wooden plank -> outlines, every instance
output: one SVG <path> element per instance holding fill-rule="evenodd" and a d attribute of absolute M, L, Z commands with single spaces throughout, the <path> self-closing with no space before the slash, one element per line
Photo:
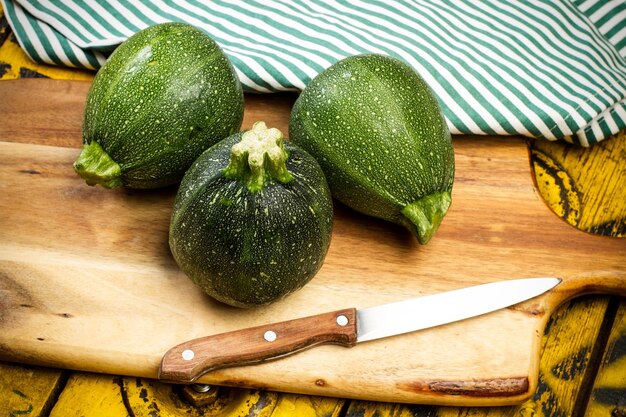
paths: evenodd
<path fill-rule="evenodd" d="M 5 81 L 1 83 L 4 99 L 12 105 L 3 107 L 1 111 L 0 138 L 12 138 L 14 142 L 29 143 L 41 143 L 46 142 L 56 146 L 66 146 L 81 147 L 82 137 L 81 131 L 83 108 L 90 83 L 34 79 L 25 79 L 14 81 Z M 20 93 L 25 89 L 32 90 L 35 97 L 45 93 L 46 99 L 27 99 Z M 29 133 L 25 134 L 23 126 L 29 125 Z"/>
<path fill-rule="evenodd" d="M 153 380 L 133 378 L 126 378 L 88 373 L 73 373 L 52 411 L 49 417 L 82 416 L 88 417 L 155 416 L 165 417 L 190 416 L 204 416 L 219 415 L 225 417 L 232 416 L 268 414 L 275 410 L 278 400 L 278 393 L 232 388 L 221 388 L 211 402 L 198 406 L 188 402 L 182 394 L 182 387 L 162 383 Z"/>
<path fill-rule="evenodd" d="M 602 359 L 595 381 L 585 416 L 626 416 L 626 299 L 613 299 L 613 320 L 605 350 Z"/>
<path fill-rule="evenodd" d="M 101 372 L 154 377 L 162 354 L 177 343 L 204 335 L 319 313 L 344 307 L 347 297 L 356 308 L 468 285 L 519 276 L 573 275 L 585 271 L 613 270 L 618 272 L 569 280 L 561 285 L 553 298 L 449 326 L 360 345 L 350 350 L 328 345 L 263 365 L 217 371 L 206 376 L 206 382 L 298 391 L 302 393 L 396 401 L 456 402 L 502 404 L 521 400 L 534 390 L 539 330 L 557 303 L 579 291 L 600 290 L 625 291 L 624 280 L 626 246 L 619 241 L 586 235 L 557 220 L 537 198 L 532 188 L 525 141 L 484 137 L 455 139 L 457 174 L 452 207 L 436 239 L 421 248 L 400 228 L 360 215 L 338 204 L 332 246 L 322 270 L 309 285 L 283 302 L 257 311 L 232 310 L 207 299 L 177 268 L 165 243 L 173 189 L 145 192 L 86 187 L 70 168 L 78 149 L 3 142 L 1 151 L 7 163 L 0 167 L 6 186 L 0 204 L 9 216 L 1 219 L 3 288 L 8 295 L 3 308 L 12 314 L 0 334 L 4 355 L 12 359 Z M 247 96 L 247 123 L 270 116 L 278 127 L 286 131 L 290 107 L 280 96 Z M 164 306 L 168 306 L 169 332 L 155 336 Z M 106 337 L 95 333 L 86 338 L 93 321 L 107 329 Z M 58 112 L 41 103 L 42 112 Z M 36 85 L 40 92 L 47 83 L 40 79 Z M 80 127 L 65 127 L 67 132 L 78 132 Z M 85 92 L 67 88 L 67 95 Z M 590 250 L 603 256 L 585 257 Z M 20 95 L 32 98 L 32 93 L 22 90 Z M 149 292 L 143 290 L 145 282 L 150 282 Z M 19 103 L 19 91 L 11 95 Z M 22 119 L 25 130 L 32 126 Z"/>
<path fill-rule="evenodd" d="M 563 194 L 564 189 L 566 194 L 568 191 L 566 183 L 565 187 L 562 181 L 555 181 L 548 187 L 541 185 L 539 188 L 540 193 L 546 198 L 546 196 L 551 197 L 547 199 L 555 210 L 557 214 L 561 215 L 565 214 L 563 217 L 567 218 L 572 216 L 572 214 L 575 210 L 569 209 L 564 211 L 559 202 L 560 198 Z M 408 407 L 406 411 L 402 412 L 398 409 L 403 409 L 407 406 L 389 405 L 385 404 L 386 409 L 394 411 L 391 413 L 382 413 L 378 415 L 427 415 L 432 416 L 436 415 L 426 411 L 422 411 L 420 414 L 412 412 L 417 409 L 422 410 L 431 410 L 431 407 L 423 407 L 419 406 L 413 407 Z M 614 379 L 613 375 L 624 375 L 623 370 L 625 365 L 619 362 L 617 367 L 612 365 L 608 368 L 617 371 L 613 373 L 609 372 L 611 381 L 608 385 L 613 391 L 616 381 L 618 388 L 626 386 L 626 383 L 618 378 Z M 562 144 L 553 144 L 541 141 L 539 141 L 537 147 L 551 159 L 557 158 L 559 154 L 558 146 Z M 611 209 L 607 210 L 605 209 L 603 213 L 598 213 L 596 220 L 591 222 L 591 224 L 609 224 L 613 221 L 620 218 L 611 214 Z M 620 314 L 616 318 L 616 324 L 610 340 L 617 340 L 617 343 L 626 339 L 624 336 L 626 332 L 622 327 L 621 330 L 614 330 L 619 327 L 620 321 Z M 608 234 L 615 234 L 616 227 L 612 226 L 597 228 L 599 227 L 592 228 L 593 233 Z M 579 182 L 586 180 L 592 184 L 598 184 L 598 182 L 593 180 L 594 175 L 588 175 L 580 178 Z M 567 171 L 575 161 L 567 160 L 562 163 L 563 170 L 560 172 Z M 612 155 L 623 155 L 625 141 L 622 139 L 619 143 L 621 146 L 622 151 L 614 151 Z M 33 373 L 42 375 L 46 374 L 48 370 L 41 368 L 33 369 Z M 576 167 L 575 171 L 582 173 L 588 172 L 586 165 Z M 596 191 L 602 195 L 603 185 L 599 184 L 591 191 Z M 595 408 L 590 408 L 588 415 L 597 415 L 598 410 Z M 624 323 L 623 313 L 624 303 L 622 300 L 621 307 L 621 323 Z M 58 76 L 63 77 L 69 77 L 61 72 L 58 74 L 51 74 L 48 76 L 54 77 Z M 595 385 L 602 386 L 604 380 L 606 383 L 606 378 L 599 378 L 599 382 Z M 480 414 L 462 414 L 465 415 L 488 415 L 481 412 L 482 409 L 475 410 Z M 620 411 L 624 414 L 624 410 L 616 409 L 613 414 L 619 415 Z M 605 409 L 601 409 L 602 415 L 608 415 L 607 410 Z M 624 355 L 611 353 L 619 358 L 623 357 Z M 5 369 L 0 369 L 0 375 L 5 374 Z M 585 195 L 590 195 L 588 189 L 585 189 Z M 626 396 L 617 396 L 618 400 L 620 399 L 626 398 Z M 582 207 L 579 205 L 574 205 L 574 209 Z M 0 51 L 0 61 L 4 56 Z M 613 206 L 613 208 L 620 208 L 619 204 Z M 537 176 L 538 184 L 541 179 L 539 175 Z M 619 232 L 620 228 L 616 228 L 618 232 L 623 234 L 623 230 Z M 617 194 L 618 198 L 620 189 L 617 189 Z M 609 144 L 606 140 L 602 145 Z M 623 203 L 621 206 L 622 210 L 625 209 Z M 0 400 L 0 409 L 4 409 L 1 407 L 2 402 Z M 626 187 L 621 187 L 622 192 Z M 619 160 L 619 158 L 613 158 L 613 160 Z M 573 224 L 577 224 L 577 220 L 576 222 L 570 222 Z M 619 353 L 621 352 L 619 347 L 617 347 Z M 583 207 L 588 207 L 589 205 L 583 205 Z M 609 347 L 613 346 L 611 341 Z M 558 176 L 553 176 L 553 178 L 558 178 Z M 602 172 L 601 168 L 597 171 Z M 367 416 L 372 414 L 363 414 Z M 76 73 L 75 71 L 71 71 L 72 73 Z M 0 368 L 4 365 L 0 364 Z M 604 391 L 603 395 L 607 395 Z M 606 400 L 606 396 L 602 397 Z M 557 149 L 552 148 L 550 147 L 556 147 Z M 20 66 L 17 64 L 16 68 Z M 573 205 L 569 204 L 571 208 Z M 292 395 L 287 394 L 288 397 Z M 380 410 L 382 406 L 377 409 Z M 624 217 L 622 214 L 622 220 Z"/>
<path fill-rule="evenodd" d="M 58 315 L 58 317 L 59 317 L 64 320 L 68 320 L 74 317 L 79 317 L 83 316 L 84 317 L 82 313 L 77 313 L 79 312 L 73 311 L 69 313 L 65 311 L 59 311 L 54 313 Z M 63 269 L 62 271 L 63 273 L 63 277 L 59 277 L 60 280 L 57 282 L 61 283 L 66 281 L 65 277 L 68 271 L 67 269 Z M 53 159 L 49 158 L 45 158 L 47 166 L 48 167 L 52 167 L 55 165 L 52 163 Z M 84 300 L 85 300 L 88 295 L 89 294 L 85 294 L 80 296 L 76 296 L 75 299 L 80 300 L 81 300 L 81 305 Z M 64 302 L 65 308 L 70 307 L 73 309 L 77 306 L 72 306 L 65 301 Z M 123 305 L 122 308 L 133 308 L 137 306 L 130 305 L 133 303 L 128 303 L 129 305 L 125 307 Z M 36 334 L 35 338 L 41 338 L 39 337 L 46 339 L 46 337 L 45 336 L 37 335 Z M 98 320 L 105 319 L 106 319 L 106 316 L 98 316 Z M 31 304 L 26 303 L 22 303 L 20 305 L 24 305 L 25 307 Z M 49 283 L 53 282 L 50 278 L 49 276 L 47 279 Z M 58 299 L 61 300 L 64 298 L 60 295 L 59 294 Z M 129 312 L 128 311 L 128 316 L 132 316 L 134 314 Z M 62 290 L 62 293 L 67 294 L 66 290 Z M 147 211 L 143 210 L 141 210 L 145 213 L 149 213 Z M 51 299 L 57 299 L 56 295 Z M 70 248 L 68 247 L 73 247 L 76 245 L 71 245 L 67 247 Z M 33 272 L 36 272 L 31 270 L 30 274 L 35 273 Z M 89 291 L 89 287 L 84 288 Z M 45 320 L 49 320 L 49 318 L 45 318 Z M 153 203 L 150 203 L 151 206 L 153 206 Z M 123 313 L 123 310 L 120 310 L 121 313 Z M 57 205 L 61 207 L 63 206 L 61 205 Z M 32 154 L 29 155 L 32 157 Z M 53 206 L 57 206 L 56 204 Z M 37 342 L 35 343 L 39 343 L 41 342 Z M 158 194 L 157 196 L 154 197 L 158 197 Z M 60 289 L 62 288 L 61 286 Z M 80 320 L 79 323 L 80 325 Z M 142 345 L 144 344 L 139 344 Z M 101 359 L 103 358 L 98 358 Z"/>
<path fill-rule="evenodd" d="M 540 371 L 540 381 L 543 387 L 538 389 L 531 400 L 536 406 L 536 412 L 542 411 L 546 415 L 574 415 L 581 410 L 581 394 L 587 394 L 586 389 L 591 382 L 589 377 L 595 373 L 594 363 L 590 364 L 596 341 L 600 334 L 609 298 L 594 296 L 581 299 L 563 306 L 553 317 L 552 324 L 548 325 Z"/>
<path fill-rule="evenodd" d="M 5 416 L 16 417 L 24 415 L 35 417 L 47 415 L 64 383 L 65 377 L 63 371 L 38 367 L 16 365 L 5 363 L 0 363 L 0 408 Z"/>
<path fill-rule="evenodd" d="M 365 401 L 351 401 L 345 413 L 345 417 L 437 417 L 441 416 L 437 408 L 433 406 L 423 405 L 411 405 L 387 403 L 381 403 Z M 444 409 L 439 410 L 443 412 Z"/>
<path fill-rule="evenodd" d="M 124 378 L 124 390 L 127 397 L 129 409 L 134 417 L 149 417 L 156 415 L 163 417 L 176 417 L 182 415 L 194 417 L 207 416 L 215 416 L 232 417 L 250 415 L 269 416 L 276 406 L 279 394 L 275 392 L 232 388 L 220 388 L 214 402 L 200 407 L 194 406 L 184 401 L 180 394 L 180 388 L 175 387 L 152 380 L 129 378 Z"/>
<path fill-rule="evenodd" d="M 192 416 L 210 416 L 233 417 L 245 415 L 258 415 L 278 417 L 296 415 L 306 417 L 338 417 L 346 400 L 330 398 L 305 396 L 230 387 L 213 387 L 211 393 L 193 393 L 191 388 L 162 383 L 158 381 L 147 379 L 129 378 L 81 372 L 72 373 L 51 412 L 49 417 L 103 417 L 144 416 L 177 417 L 181 415 Z M 184 395 L 185 390 L 192 393 Z M 209 399 L 203 401 L 203 395 Z"/>
<path fill-rule="evenodd" d="M 290 394 L 281 394 L 265 390 L 253 390 L 229 387 L 219 387 L 216 395 L 212 397 L 210 402 L 199 406 L 189 403 L 185 396 L 181 395 L 182 387 L 162 383 L 153 380 L 132 378 L 123 378 L 123 392 L 133 416 L 152 416 L 156 411 L 160 417 L 176 417 L 181 415 L 192 416 L 220 416 L 224 417 L 249 416 L 262 416 L 283 417 L 295 415 L 305 417 L 338 417 L 345 400 L 338 399 Z M 198 394 L 198 400 L 204 394 Z"/>
<path fill-rule="evenodd" d="M 65 387 L 54 407 L 50 413 L 50 417 L 119 417 L 129 416 L 122 397 L 121 386 L 121 378 L 107 375 L 101 375 L 86 373 L 73 373 L 69 378 Z"/>
<path fill-rule="evenodd" d="M 582 230 L 607 236 L 626 237 L 626 165 L 625 161 L 626 149 L 626 129 L 616 135 L 599 143 L 591 148 L 583 148 L 559 142 L 533 141 L 531 157 L 538 192 L 554 212 L 570 224 Z"/>
<path fill-rule="evenodd" d="M 294 416 L 309 417 L 338 417 L 342 416 L 343 408 L 347 401 L 342 399 L 314 396 L 297 395 L 293 394 L 280 394 L 275 408 L 270 417 L 290 417 Z"/>
<path fill-rule="evenodd" d="M 40 144 L 79 148 L 82 143 L 82 118 L 86 95 L 91 84 L 87 82 L 69 82 L 62 80 L 23 79 L 15 81 L 6 81 L 1 84 L 2 97 L 11 105 L 3 108 L 0 112 L 0 138 L 14 142 Z M 290 93 L 267 95 L 249 94 L 245 96 L 247 110 L 244 115 L 243 128 L 249 129 L 255 121 L 262 117 L 269 126 L 280 128 L 285 134 L 288 130 L 287 119 L 296 96 Z M 32 99 L 45 92 L 45 99 Z M 31 90 L 32 95 L 24 93 Z"/>
<path fill-rule="evenodd" d="M 560 402 L 554 400 L 562 395 L 559 389 L 555 390 L 541 380 L 538 392 L 543 392 L 543 402 L 533 399 L 519 407 L 513 407 L 486 409 L 460 409 L 442 408 L 437 410 L 433 407 L 427 406 L 406 406 L 381 403 L 354 402 L 346 415 L 410 415 L 419 416 L 452 415 L 490 416 L 503 415 L 520 415 L 519 413 L 531 412 L 537 415 L 559 415 L 559 409 L 554 407 Z M 605 415 L 622 412 L 624 406 L 620 402 L 624 397 L 623 390 L 626 385 L 624 381 L 618 378 L 623 375 L 623 364 L 618 360 L 616 363 L 610 362 L 608 376 L 599 377 L 589 408 L 588 415 Z M 617 315 L 613 332 L 607 353 L 607 357 L 620 359 L 624 355 L 612 353 L 616 348 L 613 343 L 626 340 L 623 336 L 626 332 L 624 328 L 624 302 L 622 302 L 621 313 Z M 543 355 L 541 369 L 548 369 L 558 364 L 545 364 L 547 356 L 553 357 L 554 355 Z M 566 393 L 570 392 L 571 385 L 565 384 L 560 389 Z M 557 329 L 562 318 L 556 320 L 549 329 Z M 575 323 L 578 316 L 567 316 Z M 276 409 L 275 413 L 281 411 L 280 404 Z M 293 396 L 289 394 L 285 394 L 278 398 Z M 575 360 L 570 359 L 569 364 L 575 363 Z M 292 407 L 287 407 L 285 412 L 289 411 Z M 300 397 L 307 400 L 311 397 Z M 594 342 L 592 337 L 588 343 Z M 567 354 L 573 357 L 573 352 Z M 594 317 L 600 313 L 593 313 Z M 571 395 L 569 403 L 571 406 Z M 614 405 L 611 401 L 615 401 Z"/>

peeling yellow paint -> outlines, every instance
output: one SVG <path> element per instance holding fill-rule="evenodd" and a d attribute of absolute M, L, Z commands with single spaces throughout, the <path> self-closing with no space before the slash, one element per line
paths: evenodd
<path fill-rule="evenodd" d="M 626 129 L 590 148 L 583 148 L 559 142 L 534 141 L 531 146 L 532 163 L 538 192 L 552 210 L 570 224 L 580 229 L 594 233 L 624 238 L 626 225 Z"/>

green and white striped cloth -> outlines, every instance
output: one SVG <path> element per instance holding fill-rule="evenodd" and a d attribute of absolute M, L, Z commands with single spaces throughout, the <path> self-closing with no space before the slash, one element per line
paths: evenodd
<path fill-rule="evenodd" d="M 438 98 L 451 131 L 456 134 L 522 135 L 553 140 L 561 139 L 587 146 L 626 128 L 626 0 L 366 0 L 264 0 L 260 1 L 128 0 L 1 0 L 8 20 L 20 44 L 33 60 L 52 64 L 97 69 L 105 62 L 107 54 L 128 37 L 147 26 L 168 21 L 184 21 L 201 28 L 219 43 L 231 60 L 246 91 L 265 92 L 303 89 L 314 76 L 333 63 L 349 55 L 378 52 L 398 57 L 413 66 L 431 86 Z"/>

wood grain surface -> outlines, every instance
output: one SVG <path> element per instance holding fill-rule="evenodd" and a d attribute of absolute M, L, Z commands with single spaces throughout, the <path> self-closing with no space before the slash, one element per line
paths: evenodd
<path fill-rule="evenodd" d="M 320 344 L 335 344 L 350 348 L 357 343 L 357 329 L 356 310 L 352 308 L 276 323 L 207 336 L 184 342 L 167 351 L 162 358 L 158 376 L 161 380 L 181 383 L 192 383 L 203 374 L 214 370 L 234 366 L 250 365 L 274 358 L 280 358 Z M 345 319 L 345 323 L 339 324 L 338 317 Z M 191 353 L 191 357 L 184 358 L 186 352 Z"/>
<path fill-rule="evenodd" d="M 457 169 L 452 208 L 431 244 L 420 247 L 407 232 L 395 226 L 362 216 L 337 203 L 333 240 L 325 266 L 309 285 L 283 302 L 262 310 L 244 311 L 221 306 L 199 292 L 176 267 L 167 249 L 167 227 L 174 189 L 146 192 L 89 188 L 72 172 L 71 163 L 78 153 L 81 115 L 87 84 L 46 81 L 46 95 L 33 102 L 32 96 L 45 88 L 35 80 L 25 84 L 2 83 L 2 95 L 16 103 L 0 122 L 1 181 L 0 260 L 2 284 L 0 349 L 5 359 L 122 375 L 155 377 L 161 355 L 170 347 L 196 337 L 348 307 L 360 307 L 500 279 L 529 276 L 562 276 L 567 282 L 550 296 L 487 316 L 431 330 L 369 343 L 349 350 L 331 346 L 320 347 L 277 362 L 216 372 L 206 376 L 205 382 L 382 401 L 493 405 L 519 402 L 536 391 L 541 334 L 550 314 L 565 300 L 585 292 L 610 291 L 624 295 L 625 241 L 592 235 L 574 229 L 554 216 L 534 192 L 526 142 L 517 138 L 455 138 Z M 244 128 L 260 119 L 285 131 L 293 96 L 248 96 Z M 64 106 L 54 106 L 61 95 Z"/>
<path fill-rule="evenodd" d="M 626 382 L 624 378 L 626 351 L 626 298 L 596 295 L 577 298 L 564 304 L 551 316 L 543 336 L 538 386 L 531 398 L 521 404 L 508 407 L 452 407 L 420 406 L 340 399 L 214 386 L 206 393 L 199 393 L 187 387 L 183 389 L 148 379 L 102 375 L 12 364 L 0 362 L 0 410 L 6 410 L 10 416 L 133 416 L 168 417 L 181 416 L 317 416 L 349 417 L 376 416 L 446 417 L 559 416 L 626 416 Z M 562 142 L 530 141 L 532 167 L 537 191 L 557 216 L 573 226 L 599 235 L 622 236 L 626 235 L 626 130 L 590 149 L 578 148 Z M 92 79 L 94 73 L 33 63 L 19 47 L 0 10 L 0 79 L 43 77 L 67 79 Z M 11 113 L 15 103 L 6 101 L 0 105 L 0 113 Z M 36 97 L 50 94 L 47 88 L 41 88 Z M 52 94 L 53 98 L 63 102 L 62 96 Z"/>

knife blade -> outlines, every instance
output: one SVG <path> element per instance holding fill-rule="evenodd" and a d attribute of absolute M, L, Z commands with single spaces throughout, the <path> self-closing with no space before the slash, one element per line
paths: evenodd
<path fill-rule="evenodd" d="M 213 370 L 229 367 L 247 365 L 279 358 L 321 344 L 335 344 L 351 347 L 358 343 L 425 329 L 471 318 L 511 306 L 535 297 L 553 288 L 561 282 L 561 278 L 525 278 L 488 283 L 361 309 L 351 308 L 198 338 L 180 344 L 168 350 L 162 358 L 158 375 L 161 380 L 178 383 L 193 383 L 201 376 Z"/>

